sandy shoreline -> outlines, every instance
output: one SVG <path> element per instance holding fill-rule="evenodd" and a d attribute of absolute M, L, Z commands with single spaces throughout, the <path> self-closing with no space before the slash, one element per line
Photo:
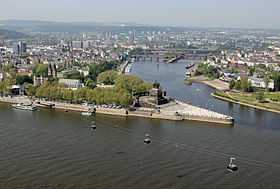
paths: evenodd
<path fill-rule="evenodd" d="M 229 83 L 219 80 L 220 79 L 211 80 L 204 76 L 194 76 L 196 77 L 191 77 L 186 80 L 187 81 L 193 82 L 196 83 L 202 83 L 208 86 L 221 91 L 225 91 L 229 90 Z"/>

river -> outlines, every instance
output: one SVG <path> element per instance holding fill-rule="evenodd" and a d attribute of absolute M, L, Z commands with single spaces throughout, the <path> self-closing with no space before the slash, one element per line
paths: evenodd
<path fill-rule="evenodd" d="M 122 189 L 133 188 L 137 189 L 148 188 L 158 189 L 167 188 L 175 189 L 184 188 L 215 188 L 244 188 L 248 189 L 263 188 L 280 188 L 280 139 L 280 115 L 244 107 L 217 100 L 209 96 L 213 89 L 201 84 L 185 85 L 183 81 L 185 69 L 185 63 L 169 64 L 160 64 L 145 62 L 133 64 L 132 73 L 140 76 L 147 81 L 159 81 L 166 90 L 170 96 L 232 116 L 236 121 L 235 127 L 227 127 L 220 125 L 195 122 L 179 122 L 138 118 L 123 118 L 101 115 L 91 118 L 83 117 L 78 113 L 43 110 L 36 112 L 26 112 L 13 109 L 2 103 L 0 107 L 0 188 L 6 189 L 61 188 L 82 188 L 107 188 Z M 237 158 L 236 163 L 239 167 L 239 171 L 234 173 L 227 173 L 226 168 L 228 161 L 233 156 Z M 143 143 L 145 133 L 150 133 L 153 142 L 148 146 Z M 92 121 L 96 121 L 97 131 L 92 131 L 89 127 Z"/>

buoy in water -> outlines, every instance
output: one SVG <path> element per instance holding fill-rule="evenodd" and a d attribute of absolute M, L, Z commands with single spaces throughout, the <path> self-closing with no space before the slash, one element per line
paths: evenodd
<path fill-rule="evenodd" d="M 150 144 L 151 142 L 151 140 L 148 134 L 145 135 L 144 143 L 146 144 Z"/>
<path fill-rule="evenodd" d="M 228 166 L 227 165 L 227 170 L 231 172 L 234 172 L 238 170 L 238 169 L 237 165 L 233 164 L 233 161 L 237 159 L 235 158 L 230 158 L 230 162 Z"/>

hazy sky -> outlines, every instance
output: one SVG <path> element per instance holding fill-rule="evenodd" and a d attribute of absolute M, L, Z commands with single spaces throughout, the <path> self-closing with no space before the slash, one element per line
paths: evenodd
<path fill-rule="evenodd" d="M 221 27 L 244 27 L 249 28 L 253 27 L 262 28 L 280 28 L 280 0 L 0 0 L 0 19 L 50 20 L 53 21 L 85 21 L 108 22 L 131 22 L 144 24 L 159 25 L 186 26 Z"/>

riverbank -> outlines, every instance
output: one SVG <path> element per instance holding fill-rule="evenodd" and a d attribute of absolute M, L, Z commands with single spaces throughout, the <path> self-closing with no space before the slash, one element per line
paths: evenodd
<path fill-rule="evenodd" d="M 279 104 L 278 106 L 273 106 L 274 108 L 271 107 L 271 103 L 260 103 L 255 101 L 255 102 L 246 101 L 239 99 L 235 98 L 228 93 L 220 92 L 210 94 L 215 98 L 225 101 L 230 102 L 244 106 L 245 106 L 257 109 L 271 112 L 280 114 L 280 108 Z M 279 109 L 275 109 L 278 107 Z"/>
<path fill-rule="evenodd" d="M 218 79 L 216 79 L 212 80 L 204 76 L 195 76 L 193 77 L 187 78 L 186 82 L 197 83 L 202 83 L 210 87 L 220 91 L 225 91 L 229 90 L 229 83 L 222 81 Z"/>
<path fill-rule="evenodd" d="M 112 115 L 119 116 L 130 116 L 147 118 L 156 119 L 170 120 L 175 121 L 181 121 L 185 120 L 194 121 L 214 123 L 224 124 L 229 125 L 234 125 L 234 120 L 232 117 L 221 114 L 205 109 L 201 108 L 178 101 L 174 101 L 167 104 L 160 106 L 158 110 L 154 109 L 149 109 L 137 108 L 136 110 L 132 111 L 123 108 L 121 109 L 106 108 L 96 107 L 95 109 L 95 113 L 100 114 Z M 7 97 L 1 97 L 0 102 L 14 104 L 26 102 L 33 102 L 37 106 L 43 108 L 49 108 L 57 110 L 68 111 L 83 112 L 87 112 L 91 107 L 78 104 L 73 104 L 60 102 L 44 101 L 36 99 L 31 101 L 28 97 L 15 97 L 11 98 Z"/>

